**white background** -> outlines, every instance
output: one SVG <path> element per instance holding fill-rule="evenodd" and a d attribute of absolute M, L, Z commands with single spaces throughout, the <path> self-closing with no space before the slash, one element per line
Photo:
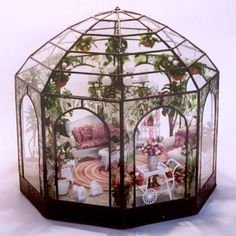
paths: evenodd
<path fill-rule="evenodd" d="M 141 236 L 148 235 L 236 235 L 236 161 L 235 152 L 236 132 L 236 46 L 236 2 L 232 0 L 180 0 L 176 1 L 170 0 L 147 0 L 143 1 L 133 0 L 66 0 L 39 0 L 35 1 L 29 0 L 9 0 L 1 1 L 0 10 L 0 147 L 0 235 L 94 235 L 98 236 L 113 235 Z M 218 67 L 221 73 L 220 92 L 220 118 L 218 152 L 218 169 L 217 174 L 218 184 L 217 188 L 198 215 L 162 223 L 154 224 L 122 231 L 91 226 L 51 221 L 43 218 L 39 213 L 23 196 L 19 191 L 17 164 L 14 95 L 14 74 L 31 53 L 52 37 L 67 27 L 101 11 L 113 10 L 117 5 L 123 9 L 135 11 L 149 16 L 169 26 L 186 37 L 206 52 Z"/>

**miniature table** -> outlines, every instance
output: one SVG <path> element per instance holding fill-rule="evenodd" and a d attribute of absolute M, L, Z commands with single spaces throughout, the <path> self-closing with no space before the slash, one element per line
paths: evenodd
<path fill-rule="evenodd" d="M 103 167 L 104 165 L 105 170 L 108 170 L 109 162 L 109 149 L 107 148 L 103 148 L 99 150 L 98 153 L 101 157 L 101 161 Z M 111 152 L 111 163 L 115 161 L 119 161 L 119 151 L 115 151 Z"/>

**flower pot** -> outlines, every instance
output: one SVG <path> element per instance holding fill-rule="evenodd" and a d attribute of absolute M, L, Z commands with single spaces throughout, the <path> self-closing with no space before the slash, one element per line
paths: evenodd
<path fill-rule="evenodd" d="M 55 85 L 57 88 L 61 88 L 64 87 L 67 83 L 67 81 L 57 81 L 56 83 L 55 81 Z"/>
<path fill-rule="evenodd" d="M 152 44 L 150 42 L 146 41 L 145 41 L 141 43 L 143 44 L 142 45 L 146 47 L 152 47 Z"/>
<path fill-rule="evenodd" d="M 68 194 L 70 184 L 68 180 L 65 178 L 60 178 L 62 179 L 58 179 L 58 194 L 60 195 L 64 195 Z"/>
<path fill-rule="evenodd" d="M 150 171 L 153 171 L 157 169 L 158 161 L 156 156 L 155 155 L 153 156 L 148 156 L 148 167 Z"/>
<path fill-rule="evenodd" d="M 182 80 L 183 76 L 184 75 L 174 75 L 172 76 L 175 81 L 179 81 Z"/>
<path fill-rule="evenodd" d="M 194 66 L 190 68 L 190 73 L 193 75 L 199 74 L 199 69 L 196 67 Z"/>

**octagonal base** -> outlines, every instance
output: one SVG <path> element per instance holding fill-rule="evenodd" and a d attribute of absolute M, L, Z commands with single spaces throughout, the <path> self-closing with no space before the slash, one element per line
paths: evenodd
<path fill-rule="evenodd" d="M 84 204 L 48 199 L 44 199 L 24 178 L 20 177 L 21 191 L 42 214 L 44 216 L 49 219 L 65 221 L 86 224 L 122 229 L 123 228 L 127 228 L 158 222 L 169 220 L 192 215 L 197 214 L 200 210 L 216 186 L 216 176 L 214 173 L 201 190 L 200 194 L 198 196 L 185 199 L 144 206 L 135 208 L 122 210 L 118 208 L 107 207 Z"/>

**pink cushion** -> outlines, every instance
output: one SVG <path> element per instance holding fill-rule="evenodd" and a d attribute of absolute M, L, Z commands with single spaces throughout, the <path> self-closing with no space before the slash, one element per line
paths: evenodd
<path fill-rule="evenodd" d="M 108 137 L 108 133 L 104 124 L 96 124 L 98 125 L 93 125 L 92 128 L 92 135 L 93 139 L 106 138 Z"/>
<path fill-rule="evenodd" d="M 83 141 L 83 137 L 80 131 L 80 128 L 78 127 L 76 127 L 72 129 L 72 133 L 74 137 L 77 142 L 82 142 Z"/>
<path fill-rule="evenodd" d="M 108 139 L 106 138 L 102 139 L 97 139 L 85 141 L 78 143 L 78 142 L 76 143 L 78 148 L 80 149 L 84 149 L 98 147 L 104 146 L 108 144 Z"/>
<path fill-rule="evenodd" d="M 86 126 L 80 127 L 80 132 L 83 138 L 83 141 L 87 141 L 92 139 L 92 134 L 93 136 L 91 126 L 89 125 L 84 125 Z"/>

